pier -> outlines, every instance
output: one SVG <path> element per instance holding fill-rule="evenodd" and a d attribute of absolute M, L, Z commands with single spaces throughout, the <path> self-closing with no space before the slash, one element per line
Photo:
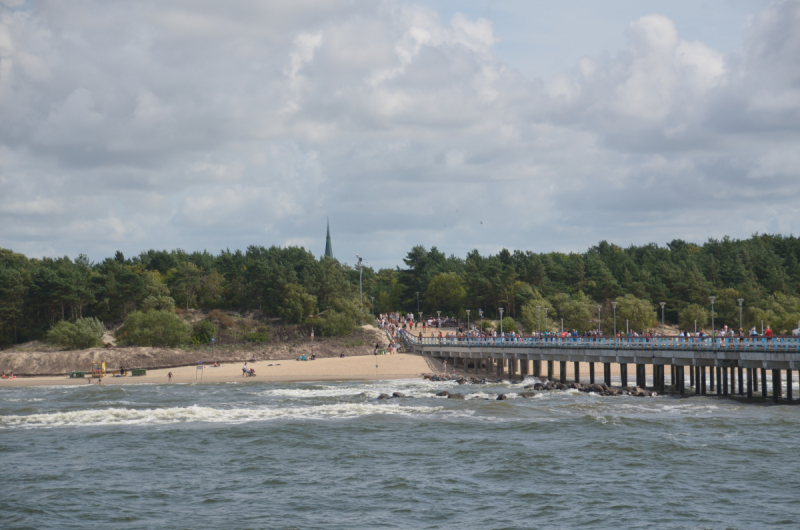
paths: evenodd
<path fill-rule="evenodd" d="M 673 337 L 616 339 L 612 338 L 445 338 L 420 338 L 404 331 L 398 334 L 408 351 L 451 360 L 453 367 L 476 373 L 493 374 L 511 379 L 529 376 L 553 380 L 555 362 L 559 363 L 560 382 L 566 383 L 570 362 L 573 376 L 570 380 L 580 382 L 580 363 L 589 363 L 589 384 L 597 384 L 596 365 L 602 364 L 601 382 L 611 387 L 611 367 L 613 363 L 620 364 L 621 387 L 627 387 L 630 381 L 640 388 L 646 388 L 646 366 L 652 365 L 652 389 L 664 394 L 669 372 L 669 384 L 681 395 L 691 391 L 699 395 L 741 396 L 769 398 L 768 381 L 771 377 L 771 397 L 774 402 L 793 399 L 792 370 L 800 370 L 800 337 L 792 336 L 750 339 L 730 337 L 712 339 Z M 629 380 L 628 368 L 631 364 L 635 367 Z M 786 391 L 784 397 L 782 380 L 786 376 Z"/>

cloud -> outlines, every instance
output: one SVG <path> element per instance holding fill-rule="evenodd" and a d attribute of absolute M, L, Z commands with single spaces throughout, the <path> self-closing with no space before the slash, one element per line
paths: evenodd
<path fill-rule="evenodd" d="M 69 3 L 5 3 L 0 16 L 0 245 L 31 253 L 87 253 L 98 259 L 120 248 L 127 254 L 155 246 L 212 250 L 319 240 L 317 255 L 324 249 L 325 218 L 330 216 L 336 252 L 369 254 L 371 263 L 392 267 L 412 244 L 434 245 L 459 255 L 474 247 L 493 252 L 504 246 L 535 250 L 580 250 L 604 238 L 624 244 L 749 234 L 766 230 L 798 231 L 796 148 L 800 124 L 800 2 L 775 2 L 748 20 L 739 52 L 724 54 L 699 41 L 683 39 L 673 20 L 655 13 L 619 25 L 628 43 L 614 54 L 592 51 L 551 79 L 529 79 L 498 59 L 495 48 L 500 41 L 491 20 L 458 14 L 444 21 L 434 9 L 414 3 L 345 1 L 273 3 L 244 0 L 229 3 L 77 0 Z"/>

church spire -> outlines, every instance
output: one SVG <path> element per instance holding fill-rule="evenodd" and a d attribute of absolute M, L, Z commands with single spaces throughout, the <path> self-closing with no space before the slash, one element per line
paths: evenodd
<path fill-rule="evenodd" d="M 329 219 L 327 225 L 327 234 L 326 241 L 325 256 L 331 258 L 333 258 L 332 246 L 331 242 L 330 229 Z"/>

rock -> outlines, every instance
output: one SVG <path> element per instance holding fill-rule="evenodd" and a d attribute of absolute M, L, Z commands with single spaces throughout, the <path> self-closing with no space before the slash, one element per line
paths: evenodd
<path fill-rule="evenodd" d="M 466 384 L 466 379 L 462 378 L 457 380 L 457 383 L 460 385 Z"/>
<path fill-rule="evenodd" d="M 449 396 L 449 392 L 447 391 L 442 391 L 438 393 L 437 392 L 436 396 L 441 397 L 445 397 Z"/>
<path fill-rule="evenodd" d="M 382 393 L 378 396 L 378 398 L 376 399 L 381 400 L 390 399 L 390 397 L 388 394 Z"/>
<path fill-rule="evenodd" d="M 536 392 L 530 391 L 528 392 L 523 392 L 519 394 L 520 397 L 525 398 L 531 398 L 536 396 L 537 394 Z"/>
<path fill-rule="evenodd" d="M 506 400 L 507 398 L 506 394 L 499 394 L 496 399 L 497 400 Z"/>
<path fill-rule="evenodd" d="M 447 399 L 457 399 L 464 400 L 465 398 L 463 394 L 459 393 L 449 393 L 447 397 L 449 398 Z"/>
<path fill-rule="evenodd" d="M 534 388 L 534 385 L 532 384 L 530 385 L 528 385 L 524 386 L 524 389 L 529 389 Z"/>
<path fill-rule="evenodd" d="M 645 393 L 646 395 L 646 390 L 641 388 L 637 386 L 637 387 L 634 388 L 633 391 L 634 392 L 638 394 L 639 393 Z"/>
<path fill-rule="evenodd" d="M 404 394 L 400 392 L 394 392 L 392 395 L 393 398 L 402 398 L 406 397 L 405 394 Z"/>
<path fill-rule="evenodd" d="M 556 383 L 555 387 L 559 390 L 565 390 L 569 388 L 565 385 L 560 383 Z"/>
<path fill-rule="evenodd" d="M 546 387 L 544 385 L 540 383 L 537 383 L 533 385 L 534 390 L 542 390 Z"/>
<path fill-rule="evenodd" d="M 424 379 L 430 380 L 432 377 L 432 375 L 430 374 L 424 374 L 423 376 L 423 380 Z"/>

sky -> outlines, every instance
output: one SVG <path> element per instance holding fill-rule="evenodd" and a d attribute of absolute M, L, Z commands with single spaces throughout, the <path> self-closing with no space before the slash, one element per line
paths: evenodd
<path fill-rule="evenodd" d="M 328 218 L 335 258 L 353 264 L 357 252 L 375 268 L 398 266 L 411 247 L 419 244 L 463 257 L 472 248 L 486 254 L 504 249 L 581 252 L 603 240 L 622 245 L 748 237 L 755 233 L 799 234 L 800 221 L 800 0 L 589 1 L 387 1 L 141 0 L 0 0 L 0 246 L 34 257 L 86 254 L 97 262 L 119 250 L 129 257 L 147 249 L 244 250 L 250 245 L 300 245 L 322 256 Z"/>

